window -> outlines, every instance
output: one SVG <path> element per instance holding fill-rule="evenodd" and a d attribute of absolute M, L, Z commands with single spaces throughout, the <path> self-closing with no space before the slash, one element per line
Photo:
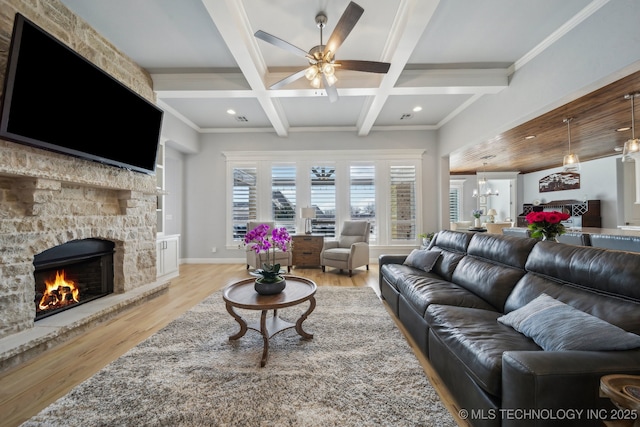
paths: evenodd
<path fill-rule="evenodd" d="M 271 172 L 272 204 L 272 217 L 276 227 L 286 227 L 289 233 L 295 233 L 296 229 L 296 165 L 274 165 Z"/>
<path fill-rule="evenodd" d="M 310 172 L 311 194 L 311 206 L 316 209 L 316 217 L 312 222 L 312 233 L 317 234 L 321 234 L 327 237 L 335 237 L 336 207 L 336 178 L 335 167 L 326 166 L 312 166 Z"/>
<path fill-rule="evenodd" d="M 416 194 L 415 190 L 416 174 L 415 166 L 411 165 L 405 166 L 391 166 L 389 170 L 390 176 L 390 234 L 392 240 L 416 240 Z"/>
<path fill-rule="evenodd" d="M 253 167 L 247 167 L 245 168 L 234 168 L 232 173 L 233 177 L 232 204 L 232 216 L 233 240 L 243 239 L 246 233 L 246 227 L 248 220 L 257 220 L 257 168 Z"/>
<path fill-rule="evenodd" d="M 375 175 L 375 165 L 371 164 L 350 165 L 350 218 L 354 220 L 366 220 L 370 222 L 371 226 L 371 230 L 370 243 L 375 241 L 376 230 L 375 223 L 376 218 Z"/>
<path fill-rule="evenodd" d="M 330 151 L 316 150 L 277 152 L 264 151 L 254 152 L 235 151 L 223 153 L 227 159 L 227 232 L 226 239 L 228 249 L 237 248 L 246 233 L 246 224 L 248 220 L 274 221 L 278 227 L 286 227 L 291 234 L 304 230 L 304 219 L 300 217 L 300 207 L 312 207 L 317 214 L 312 223 L 312 233 L 332 238 L 345 220 L 368 220 L 371 224 L 370 242 L 378 246 L 415 246 L 418 230 L 422 227 L 421 170 L 423 150 L 395 149 L 391 150 L 348 150 Z"/>

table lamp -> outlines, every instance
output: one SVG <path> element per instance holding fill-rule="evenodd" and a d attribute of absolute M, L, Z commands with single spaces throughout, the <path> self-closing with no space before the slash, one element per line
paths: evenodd
<path fill-rule="evenodd" d="M 301 218 L 305 218 L 305 234 L 311 234 L 312 232 L 312 219 L 316 217 L 316 212 L 315 208 L 312 208 L 308 207 L 306 208 L 301 208 L 300 213 Z"/>
<path fill-rule="evenodd" d="M 491 208 L 487 213 L 487 214 L 489 217 L 489 221 L 490 223 L 494 223 L 495 221 L 495 216 L 497 215 L 497 211 L 495 209 Z"/>

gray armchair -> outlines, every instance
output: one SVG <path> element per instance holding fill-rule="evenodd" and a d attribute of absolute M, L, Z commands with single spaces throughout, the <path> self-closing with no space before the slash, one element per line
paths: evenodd
<path fill-rule="evenodd" d="M 337 240 L 333 240 L 325 241 L 323 249 L 321 253 L 321 261 L 322 271 L 324 272 L 326 266 L 349 271 L 349 276 L 352 277 L 352 270 L 361 266 L 366 265 L 366 269 L 369 270 L 369 245 L 370 223 L 367 221 L 344 221 L 340 235 Z"/>
<path fill-rule="evenodd" d="M 246 268 L 248 269 L 251 267 L 255 269 L 258 268 L 262 268 L 262 264 L 265 260 L 265 253 L 258 254 L 248 246 L 246 248 Z M 291 271 L 292 261 L 292 254 L 291 250 L 285 251 L 281 251 L 280 249 L 276 249 L 276 263 L 280 263 L 281 267 L 282 268 L 286 266 L 289 273 Z M 251 221 L 247 223 L 247 232 L 261 224 L 265 224 L 269 226 L 271 231 L 273 228 L 275 223 L 267 221 Z M 262 256 L 262 261 L 259 257 Z"/>

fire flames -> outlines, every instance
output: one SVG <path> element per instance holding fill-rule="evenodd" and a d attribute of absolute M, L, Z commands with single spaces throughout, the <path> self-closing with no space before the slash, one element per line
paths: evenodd
<path fill-rule="evenodd" d="M 46 288 L 38 306 L 40 310 L 46 310 L 60 308 L 79 302 L 79 288 L 75 282 L 66 279 L 64 270 L 56 272 L 55 280 L 45 280 Z"/>

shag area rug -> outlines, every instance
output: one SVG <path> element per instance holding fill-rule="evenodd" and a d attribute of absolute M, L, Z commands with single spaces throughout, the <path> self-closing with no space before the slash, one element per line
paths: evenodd
<path fill-rule="evenodd" d="M 372 288 L 320 287 L 316 293 L 317 307 L 303 324 L 304 330 L 315 335 L 312 340 L 303 340 L 292 328 L 271 337 L 267 366 L 260 368 L 263 343 L 260 333 L 250 330 L 239 340 L 229 341 L 228 337 L 239 331 L 238 324 L 225 309 L 221 291 L 215 293 L 113 362 L 22 425 L 25 426 L 350 426 L 456 426 L 455 422 L 442 403 L 404 337 Z M 308 303 L 278 311 L 281 318 L 293 322 L 308 308 Z M 259 319 L 259 311 L 237 310 L 249 322 Z"/>

